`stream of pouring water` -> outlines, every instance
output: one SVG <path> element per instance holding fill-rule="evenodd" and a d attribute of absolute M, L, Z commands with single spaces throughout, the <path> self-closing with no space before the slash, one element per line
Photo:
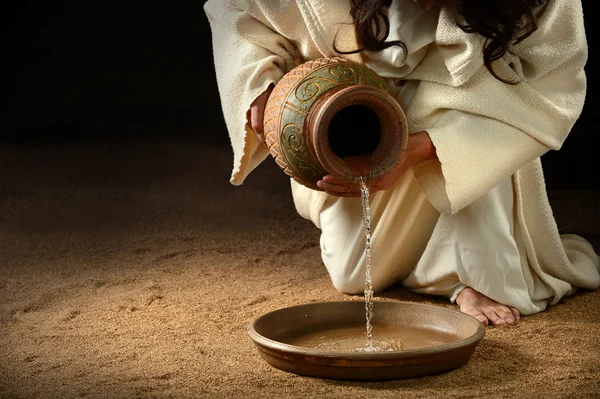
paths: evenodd
<path fill-rule="evenodd" d="M 361 189 L 361 200 L 363 216 L 363 222 L 365 233 L 365 260 L 366 264 L 365 277 L 365 287 L 364 292 L 366 316 L 366 344 L 361 338 L 358 331 L 355 327 L 343 328 L 330 332 L 326 335 L 319 334 L 317 343 L 311 343 L 310 345 L 320 350 L 331 351 L 370 352 L 395 351 L 405 350 L 404 342 L 399 338 L 397 328 L 393 328 L 382 326 L 377 339 L 373 339 L 373 328 L 372 323 L 374 302 L 373 301 L 374 293 L 372 285 L 371 272 L 371 216 L 369 199 L 370 193 L 370 188 L 368 182 L 368 175 L 357 174 Z M 308 343 L 314 338 L 307 337 Z"/>
<path fill-rule="evenodd" d="M 366 316 L 366 346 L 354 349 L 354 351 L 365 352 L 392 351 L 399 350 L 403 350 L 404 346 L 403 342 L 397 339 L 373 339 L 373 328 L 372 324 L 373 312 L 373 299 L 374 293 L 372 285 L 371 270 L 371 216 L 369 199 L 370 193 L 370 188 L 367 182 L 367 176 L 359 176 L 361 191 L 361 200 L 363 215 L 363 221 L 365 232 L 365 261 L 366 265 L 365 272 L 365 287 L 364 292 Z"/>
<path fill-rule="evenodd" d="M 373 328 L 371 322 L 373 315 L 373 292 L 371 276 L 371 239 L 370 216 L 370 210 L 369 197 L 370 193 L 369 186 L 366 184 L 365 177 L 361 176 L 360 178 L 361 194 L 361 199 L 363 214 L 363 220 L 366 238 L 366 247 L 365 251 L 366 263 L 366 272 L 364 296 L 365 296 L 366 324 L 366 345 L 363 351 L 369 351 L 378 350 L 373 346 L 372 331 Z"/>
<path fill-rule="evenodd" d="M 374 293 L 372 285 L 371 270 L 371 214 L 369 198 L 370 196 L 370 172 L 365 174 L 364 159 L 345 160 L 348 165 L 361 167 L 355 169 L 355 175 L 359 181 L 361 190 L 361 201 L 363 216 L 363 222 L 365 233 L 365 289 L 364 289 L 366 325 L 366 341 L 365 345 L 361 345 L 358 341 L 356 335 L 352 334 L 346 337 L 338 336 L 333 339 L 329 339 L 325 336 L 321 337 L 322 341 L 316 345 L 318 349 L 340 351 L 367 352 L 396 351 L 405 349 L 403 341 L 396 336 L 390 335 L 389 331 L 373 340 L 373 328 L 372 324 L 374 303 L 373 302 Z M 365 168 L 370 171 L 370 167 Z"/>

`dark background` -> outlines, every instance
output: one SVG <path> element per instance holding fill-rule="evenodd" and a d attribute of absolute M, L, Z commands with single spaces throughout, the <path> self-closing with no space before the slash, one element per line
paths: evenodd
<path fill-rule="evenodd" d="M 161 4 L 126 2 L 121 3 L 29 0 L 9 3 L 3 14 L 2 56 L 3 73 L 0 141 L 2 145 L 39 146 L 78 142 L 108 141 L 118 145 L 121 140 L 137 140 L 146 137 L 197 137 L 199 147 L 204 143 L 228 146 L 228 140 L 218 98 L 213 65 L 209 24 L 202 8 L 204 2 L 170 2 Z M 598 69 L 598 58 L 595 50 L 599 45 L 591 30 L 591 1 L 587 1 L 584 6 L 590 51 L 590 57 L 586 69 L 588 73 L 588 97 L 583 113 L 561 151 L 549 153 L 542 158 L 549 189 L 600 189 L 596 156 L 598 140 L 593 121 L 598 103 L 598 76 L 592 72 Z"/>

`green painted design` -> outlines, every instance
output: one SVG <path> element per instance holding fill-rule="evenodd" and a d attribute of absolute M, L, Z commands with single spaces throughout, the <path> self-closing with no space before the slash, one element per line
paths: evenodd
<path fill-rule="evenodd" d="M 308 105 L 309 108 L 317 97 L 330 88 L 344 84 L 359 84 L 360 68 L 352 66 L 335 64 L 334 66 L 325 66 L 313 71 L 298 83 L 294 91 L 295 99 L 288 98 L 288 101 L 292 102 L 296 101 L 300 103 L 304 103 L 311 102 Z"/>
<path fill-rule="evenodd" d="M 304 126 L 305 116 L 289 110 L 285 108 L 282 113 L 282 121 L 287 122 L 281 130 L 279 141 L 281 149 L 289 167 L 293 170 L 295 176 L 303 180 L 315 182 L 327 173 L 313 157 L 309 152 L 305 142 L 302 127 Z"/>
<path fill-rule="evenodd" d="M 288 163 L 296 175 L 305 179 L 311 179 L 308 181 L 319 180 L 326 172 L 320 168 L 316 167 L 312 158 L 308 152 L 300 127 L 292 122 L 284 126 L 282 130 L 282 142 L 285 155 L 288 160 L 293 159 L 293 164 Z"/>
<path fill-rule="evenodd" d="M 389 93 L 389 88 L 387 84 L 384 79 L 373 71 L 367 68 L 365 68 L 366 76 L 366 84 L 373 86 L 388 93 Z"/>
<path fill-rule="evenodd" d="M 328 69 L 328 73 L 332 76 L 336 78 L 337 82 L 342 83 L 352 82 L 356 82 L 358 73 L 357 74 L 359 68 L 346 65 L 338 65 L 340 64 L 332 66 Z"/>

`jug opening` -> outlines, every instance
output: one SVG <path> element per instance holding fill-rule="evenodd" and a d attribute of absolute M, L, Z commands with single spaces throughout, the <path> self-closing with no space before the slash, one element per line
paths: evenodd
<path fill-rule="evenodd" d="M 328 141 L 332 152 L 340 158 L 352 157 L 360 155 L 368 155 L 373 153 L 377 148 L 381 140 L 381 123 L 376 113 L 370 107 L 360 104 L 355 104 L 344 107 L 340 110 L 332 117 L 328 130 Z"/>
<path fill-rule="evenodd" d="M 330 174 L 352 182 L 358 182 L 362 176 L 368 181 L 374 181 L 380 178 L 397 164 L 405 148 L 407 133 L 404 114 L 397 101 L 387 93 L 374 87 L 363 85 L 345 85 L 330 90 L 315 101 L 305 122 L 309 147 L 322 167 L 324 174 Z"/>

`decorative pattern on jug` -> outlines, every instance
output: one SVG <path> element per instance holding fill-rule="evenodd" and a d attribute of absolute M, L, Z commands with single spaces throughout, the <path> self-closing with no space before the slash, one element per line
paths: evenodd
<path fill-rule="evenodd" d="M 385 81 L 373 71 L 363 65 L 337 57 L 312 60 L 298 66 L 284 76 L 277 84 L 271 94 L 266 105 L 264 117 L 265 142 L 276 162 L 283 170 L 287 174 L 303 185 L 320 191 L 315 183 L 328 173 L 320 163 L 308 144 L 305 130 L 305 122 L 314 103 L 330 89 L 342 86 L 353 85 L 366 85 L 375 87 L 389 94 L 389 89 Z"/>

